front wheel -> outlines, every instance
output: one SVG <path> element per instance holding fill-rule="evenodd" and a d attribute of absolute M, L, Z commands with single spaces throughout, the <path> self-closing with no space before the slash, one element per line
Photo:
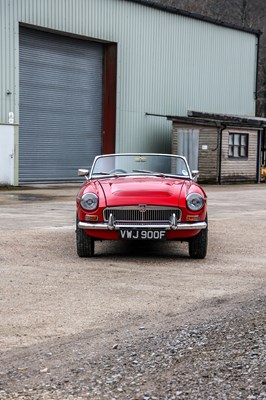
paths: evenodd
<path fill-rule="evenodd" d="M 202 229 L 198 234 L 189 240 L 189 254 L 191 258 L 196 259 L 203 259 L 205 258 L 207 253 L 208 237 L 208 226 L 206 229 Z"/>
<path fill-rule="evenodd" d="M 92 257 L 94 254 L 95 242 L 94 238 L 93 238 L 85 233 L 84 230 L 79 228 L 78 225 L 78 219 L 77 217 L 76 226 L 76 239 L 77 253 L 79 257 Z"/>

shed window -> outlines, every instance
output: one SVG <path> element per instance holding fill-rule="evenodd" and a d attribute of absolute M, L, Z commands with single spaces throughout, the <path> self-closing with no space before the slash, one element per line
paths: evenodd
<path fill-rule="evenodd" d="M 229 158 L 247 158 L 248 156 L 248 137 L 249 135 L 245 133 L 229 133 L 229 135 L 228 154 Z"/>

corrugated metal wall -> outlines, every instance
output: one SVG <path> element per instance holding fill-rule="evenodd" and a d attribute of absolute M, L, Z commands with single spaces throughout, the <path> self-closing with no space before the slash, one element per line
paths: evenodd
<path fill-rule="evenodd" d="M 118 43 L 117 126 L 116 151 L 137 151 L 141 150 L 162 151 L 170 151 L 171 123 L 162 118 L 146 116 L 144 112 L 173 115 L 186 115 L 188 109 L 218 113 L 243 114 L 254 115 L 255 109 L 254 97 L 256 66 L 256 35 L 169 13 L 123 0 L 7 0 L 0 2 L 1 80 L 1 107 L 0 122 L 7 122 L 8 111 L 14 111 L 16 122 L 19 122 L 18 108 L 19 94 L 19 75 L 18 71 L 19 51 L 19 23 L 31 24 L 46 28 Z M 13 93 L 6 95 L 7 89 Z"/>

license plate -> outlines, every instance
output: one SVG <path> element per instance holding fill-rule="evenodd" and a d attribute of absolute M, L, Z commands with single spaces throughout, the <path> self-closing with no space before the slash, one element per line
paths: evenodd
<path fill-rule="evenodd" d="M 132 240 L 162 240 L 166 238 L 166 231 L 162 230 L 131 230 L 129 229 L 123 230 L 124 229 L 120 230 L 120 237 L 121 239 Z"/>

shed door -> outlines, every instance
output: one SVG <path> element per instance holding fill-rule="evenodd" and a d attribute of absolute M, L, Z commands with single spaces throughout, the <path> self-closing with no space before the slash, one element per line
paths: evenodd
<path fill-rule="evenodd" d="M 77 169 L 90 167 L 95 155 L 101 153 L 102 143 L 102 111 L 103 89 L 103 45 L 97 43 L 21 27 L 20 32 L 20 117 L 19 140 L 19 183 L 58 181 L 72 181 L 77 180 Z"/>
<path fill-rule="evenodd" d="M 191 170 L 198 170 L 198 162 L 199 140 L 199 129 L 178 129 L 178 154 L 183 156 L 187 159 L 189 166 Z"/>

